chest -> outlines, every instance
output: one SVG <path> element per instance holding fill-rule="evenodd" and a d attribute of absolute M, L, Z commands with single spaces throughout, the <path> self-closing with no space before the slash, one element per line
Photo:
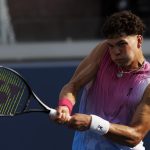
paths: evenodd
<path fill-rule="evenodd" d="M 121 78 L 117 77 L 117 71 L 115 67 L 110 67 L 103 70 L 103 72 L 101 71 L 98 72 L 98 77 L 96 82 L 100 82 L 97 84 L 99 85 L 99 89 L 98 91 L 103 98 L 104 96 L 105 101 L 111 103 L 120 104 L 124 104 L 137 105 L 140 101 L 141 100 L 146 86 L 147 86 L 143 79 L 142 81 L 141 79 L 141 75 L 139 74 L 124 74 Z"/>

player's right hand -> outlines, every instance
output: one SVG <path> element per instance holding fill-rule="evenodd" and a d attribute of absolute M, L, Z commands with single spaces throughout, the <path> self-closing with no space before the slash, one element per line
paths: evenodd
<path fill-rule="evenodd" d="M 66 106 L 58 106 L 56 110 L 57 110 L 57 114 L 55 120 L 56 122 L 60 124 L 64 124 L 68 122 L 70 120 L 71 116 L 70 115 L 69 108 Z"/>

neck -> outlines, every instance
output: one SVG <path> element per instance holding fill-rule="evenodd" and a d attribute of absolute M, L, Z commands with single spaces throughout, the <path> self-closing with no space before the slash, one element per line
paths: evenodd
<path fill-rule="evenodd" d="M 129 66 L 123 66 L 122 69 L 125 70 L 130 70 L 128 71 L 132 70 L 135 70 L 141 68 L 142 64 L 143 66 L 144 60 L 144 59 L 141 61 L 139 61 L 131 63 Z"/>
<path fill-rule="evenodd" d="M 129 69 L 121 66 L 118 66 L 118 71 L 116 75 L 118 78 L 121 78 L 125 75 L 123 74 L 127 74 L 139 71 L 143 66 L 144 64 L 144 58 L 142 62 L 138 62 L 138 63 L 137 67 L 132 68 L 134 67 L 131 68 L 131 66 Z"/>
<path fill-rule="evenodd" d="M 138 59 L 135 59 L 132 63 L 131 61 L 130 65 L 120 67 L 123 69 L 128 70 L 135 70 L 140 68 L 143 64 L 145 59 L 142 53 L 140 53 L 136 58 Z"/>

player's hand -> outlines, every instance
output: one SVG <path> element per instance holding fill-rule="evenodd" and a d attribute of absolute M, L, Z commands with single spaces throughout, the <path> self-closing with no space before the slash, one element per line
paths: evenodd
<path fill-rule="evenodd" d="M 56 122 L 60 124 L 62 124 L 66 123 L 70 120 L 71 116 L 70 118 L 70 113 L 68 107 L 66 106 L 58 106 L 57 110 L 56 108 L 57 112 L 57 115 L 55 119 Z"/>
<path fill-rule="evenodd" d="M 91 116 L 90 115 L 82 114 L 78 114 L 80 113 L 72 115 L 68 123 L 68 127 L 76 130 L 83 131 L 88 130 L 90 128 L 91 120 Z"/>

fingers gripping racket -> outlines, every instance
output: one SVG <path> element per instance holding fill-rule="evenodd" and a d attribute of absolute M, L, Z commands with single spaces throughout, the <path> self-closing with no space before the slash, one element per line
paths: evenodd
<path fill-rule="evenodd" d="M 56 110 L 49 107 L 41 101 L 38 97 L 33 91 L 25 80 L 19 73 L 12 69 L 6 67 L 0 66 L 0 116 L 13 116 L 24 113 L 33 112 L 44 112 L 49 113 L 51 119 L 54 119 L 57 113 L 56 114 Z M 40 106 L 40 108 L 30 108 L 30 104 L 32 100 L 36 100 Z"/>

